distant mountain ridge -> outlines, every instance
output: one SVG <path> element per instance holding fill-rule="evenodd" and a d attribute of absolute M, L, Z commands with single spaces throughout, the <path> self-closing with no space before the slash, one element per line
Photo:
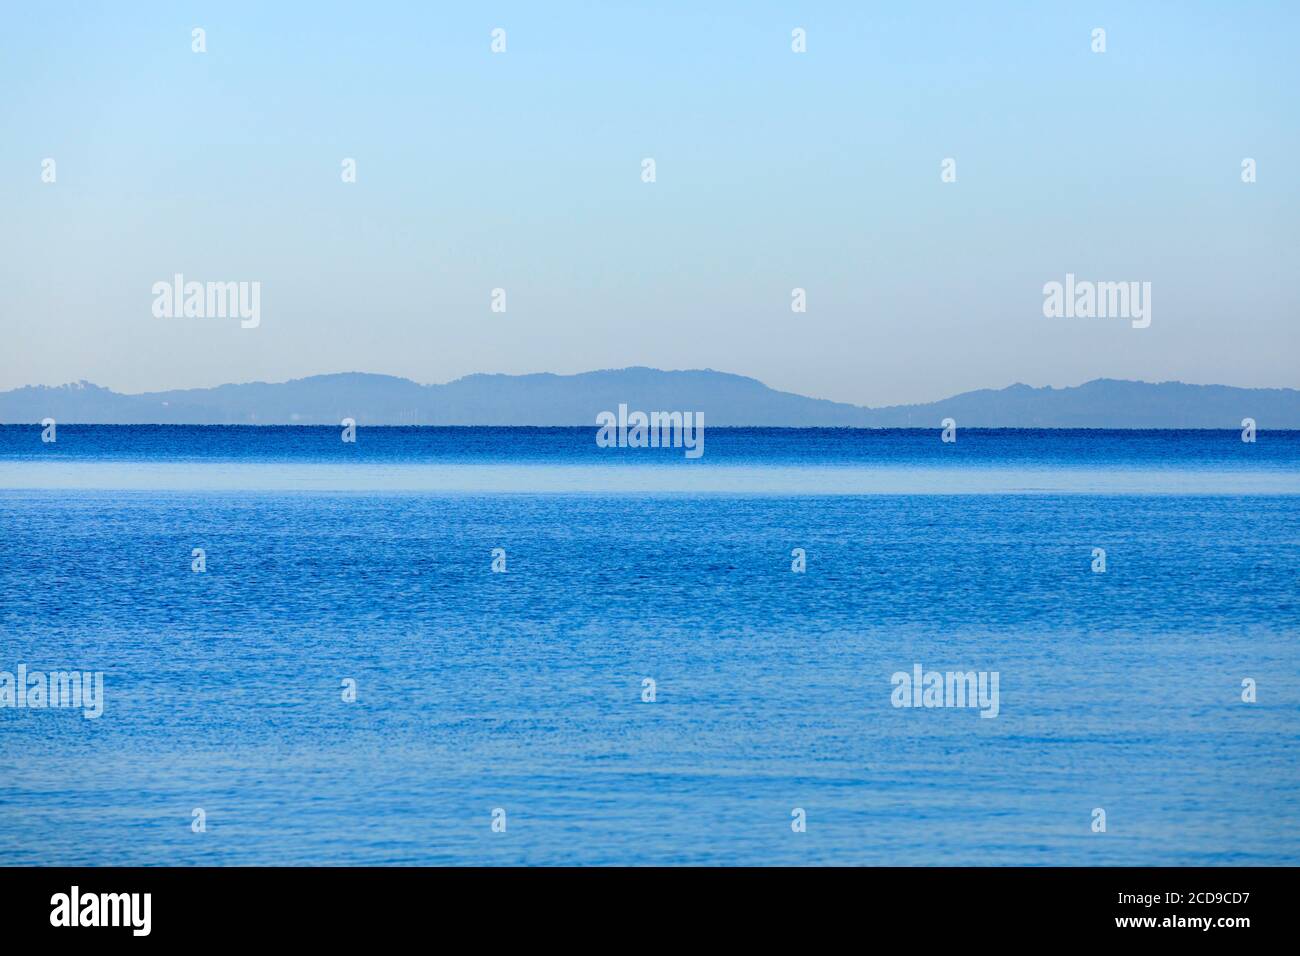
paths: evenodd
<path fill-rule="evenodd" d="M 0 393 L 0 422 L 32 424 L 50 416 L 60 423 L 115 424 L 336 424 L 348 416 L 362 425 L 594 425 L 597 413 L 626 404 L 631 411 L 703 411 L 706 426 L 865 427 L 936 427 L 947 416 L 963 427 L 1108 428 L 1239 428 L 1244 417 L 1254 418 L 1260 428 L 1300 429 L 1300 390 L 1100 379 L 1066 388 L 1015 386 L 966 392 L 932 403 L 871 408 L 777 391 L 752 378 L 710 370 L 669 371 L 638 367 L 573 374 L 473 374 L 445 384 L 422 385 L 405 378 L 369 373 L 326 374 L 279 383 L 259 382 L 127 395 L 84 382 L 55 387 L 29 386 Z"/>

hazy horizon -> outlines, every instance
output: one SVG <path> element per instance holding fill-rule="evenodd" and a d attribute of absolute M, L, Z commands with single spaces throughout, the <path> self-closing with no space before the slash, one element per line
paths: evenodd
<path fill-rule="evenodd" d="M 1300 290 L 1292 281 L 1300 194 L 1287 164 L 1300 146 L 1300 72 L 1291 49 L 1300 11 L 1279 2 L 1222 7 L 1203 1 L 1168 9 L 1112 3 L 974 8 L 951 2 L 895 10 L 846 4 L 759 3 L 733 8 L 496 5 L 489 11 L 384 5 L 298 11 L 238 3 L 217 9 L 156 4 L 5 11 L 0 36 L 0 82 L 24 93 L 1 102 L 0 198 L 8 227 L 0 237 L 9 277 L 0 310 L 0 389 L 86 380 L 125 394 L 305 377 L 332 368 L 369 368 L 421 382 L 446 382 L 491 368 L 505 374 L 632 367 L 740 369 L 775 389 L 871 407 L 914 403 L 1013 382 L 1060 387 L 1099 378 L 1284 387 L 1298 385 Z M 1097 283 L 1150 283 L 1148 326 L 1112 318 L 1045 318 L 1044 286 L 1070 276 Z M 178 275 L 202 283 L 259 283 L 259 321 L 155 316 L 153 287 Z M 793 289 L 805 289 L 807 312 L 792 312 Z M 506 312 L 491 311 L 493 289 L 506 290 Z M 806 53 L 792 50 L 793 30 L 806 30 Z M 506 31 L 506 52 L 491 52 L 496 28 Z M 1105 29 L 1105 52 L 1092 51 L 1094 29 Z M 642 181 L 645 158 L 655 159 L 655 182 Z M 944 160 L 954 159 L 955 182 L 942 181 Z M 344 160 L 355 160 L 355 182 L 344 182 Z"/>
<path fill-rule="evenodd" d="M 251 379 L 167 388 L 145 388 L 138 391 L 123 391 L 87 378 L 74 379 L 62 382 L 33 382 L 8 388 L 0 388 L 1 393 L 23 388 L 56 388 L 84 385 L 106 388 L 120 395 L 135 396 L 175 391 L 212 389 L 230 386 L 287 384 L 308 379 L 337 376 L 370 376 L 401 379 L 422 386 L 435 386 L 451 384 L 462 379 L 480 376 L 504 376 L 514 378 L 534 376 L 552 376 L 567 378 L 603 372 L 620 372 L 642 369 L 658 372 L 706 372 L 755 380 L 772 389 L 785 392 L 756 376 L 724 369 L 706 368 L 658 368 L 642 365 L 633 365 L 617 368 L 585 369 L 572 372 L 535 371 L 513 372 L 477 371 L 440 381 L 426 380 L 389 372 L 354 369 L 311 373 L 286 379 Z M 1109 376 L 1097 375 L 1075 382 L 1038 384 L 1020 380 L 974 387 L 963 391 L 923 398 L 915 402 L 884 403 L 872 406 L 854 402 L 846 403 L 871 408 L 884 408 L 893 405 L 929 404 L 972 391 L 999 391 L 1018 386 L 1040 389 L 1068 390 L 1099 381 L 1112 381 L 1153 385 L 1172 384 L 1212 387 L 1275 389 L 1295 390 L 1300 387 L 1292 384 L 1270 385 L 1241 385 L 1237 383 L 1220 381 L 1192 382 L 1176 379 L 1159 380 L 1119 379 Z M 795 392 L 790 393 L 810 398 L 840 401 L 814 392 Z"/>
<path fill-rule="evenodd" d="M 704 415 L 713 426 L 846 427 L 930 427 L 951 419 L 973 427 L 1210 428 L 1239 428 L 1251 422 L 1273 429 L 1300 429 L 1300 390 L 1098 379 L 1066 388 L 1036 388 L 1020 383 L 998 389 L 979 389 L 920 404 L 865 406 L 772 389 L 758 379 L 714 370 L 663 370 L 637 367 L 566 375 L 471 375 L 445 383 L 422 384 L 407 378 L 367 373 L 321 375 L 281 382 L 228 383 L 213 389 L 188 389 L 126 394 L 86 383 L 0 392 L 0 423 L 46 422 L 102 424 L 337 424 L 345 418 L 368 424 L 581 426 L 628 409 L 676 410 Z"/>

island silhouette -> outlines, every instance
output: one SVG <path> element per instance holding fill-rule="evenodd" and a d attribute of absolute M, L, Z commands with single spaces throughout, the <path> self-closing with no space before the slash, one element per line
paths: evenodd
<path fill-rule="evenodd" d="M 1300 429 L 1300 390 L 1100 379 L 1069 387 L 1033 387 L 1023 384 L 970 391 L 932 402 L 871 408 L 775 390 L 753 378 L 709 369 L 676 371 L 636 367 L 571 374 L 472 374 L 444 384 L 423 384 L 390 375 L 354 372 L 319 375 L 277 383 L 256 382 L 125 395 L 84 381 L 60 386 L 27 386 L 0 393 L 0 424 L 32 424 L 51 417 L 60 423 L 113 424 L 337 425 L 345 416 L 362 425 L 593 426 L 599 413 L 623 403 L 635 408 L 701 411 L 709 427 L 936 427 L 949 416 L 965 427 L 1050 428 L 1240 428 L 1244 418 L 1253 418 L 1261 429 Z"/>

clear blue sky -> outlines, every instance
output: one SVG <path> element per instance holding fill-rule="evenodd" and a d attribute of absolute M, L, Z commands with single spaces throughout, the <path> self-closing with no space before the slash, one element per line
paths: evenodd
<path fill-rule="evenodd" d="M 418 3 L 6 4 L 0 12 L 0 388 L 86 379 L 127 392 L 360 369 L 440 382 L 471 372 L 575 371 L 631 365 L 732 370 L 796 392 L 871 405 L 915 401 L 1016 381 L 1063 386 L 1102 376 L 1251 385 L 1300 386 L 1300 205 L 1295 163 L 1300 153 L 1300 3 Z M 1043 318 L 1041 286 L 1069 272 L 1091 279 L 1152 281 L 1153 324 Z M 262 282 L 261 324 L 153 317 L 150 285 L 179 271 L 189 279 Z M 807 28 L 808 54 L 790 52 L 791 28 Z M 808 313 L 790 312 L 790 289 L 808 289 Z M 1239 181 L 1243 156 L 1258 160 L 1258 183 Z M 507 314 L 488 310 L 493 287 L 507 289 Z M 358 183 L 340 182 L 342 158 L 358 160 Z M 192 27 L 206 28 L 208 53 L 190 52 Z M 488 50 L 493 27 L 508 31 L 505 55 Z M 957 159 L 958 182 L 939 182 L 943 158 Z M 1090 52 L 1092 28 L 1107 29 L 1107 53 Z M 658 182 L 641 183 L 641 158 L 656 159 Z M 43 158 L 57 160 L 57 183 L 40 183 Z"/>

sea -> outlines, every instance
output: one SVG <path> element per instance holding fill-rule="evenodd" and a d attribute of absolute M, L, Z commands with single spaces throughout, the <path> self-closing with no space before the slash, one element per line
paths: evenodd
<path fill-rule="evenodd" d="M 38 425 L 0 429 L 0 865 L 1295 865 L 1300 863 L 1300 432 L 1260 431 L 1250 443 L 1237 431 L 962 430 L 948 443 L 937 429 L 708 429 L 701 458 L 677 448 L 598 448 L 594 428 L 357 427 L 354 443 L 328 427 L 59 426 L 49 442 Z M 19 666 L 30 682 L 56 671 L 103 675 L 99 708 L 19 704 Z M 998 691 L 994 708 L 948 694 L 948 674 L 975 674 Z M 934 672 L 944 688 L 931 702 L 899 681 Z"/>

